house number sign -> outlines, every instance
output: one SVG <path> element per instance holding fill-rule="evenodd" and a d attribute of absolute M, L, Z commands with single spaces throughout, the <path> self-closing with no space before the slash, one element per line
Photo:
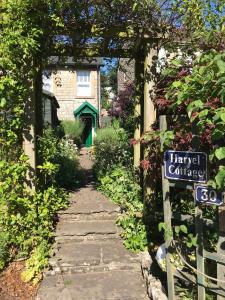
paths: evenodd
<path fill-rule="evenodd" d="M 216 190 L 212 188 L 205 186 L 201 185 L 197 185 L 195 188 L 195 201 L 202 204 L 211 205 L 217 205 L 219 206 L 224 204 L 224 193 Z"/>
<path fill-rule="evenodd" d="M 164 153 L 164 162 L 165 178 L 173 180 L 180 180 L 194 182 L 203 183 L 207 183 L 207 157 L 206 153 L 202 152 L 178 151 L 169 150 Z"/>

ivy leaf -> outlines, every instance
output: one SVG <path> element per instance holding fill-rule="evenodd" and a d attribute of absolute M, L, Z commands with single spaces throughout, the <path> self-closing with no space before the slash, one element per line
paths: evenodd
<path fill-rule="evenodd" d="M 215 155 L 216 156 L 218 160 L 221 160 L 225 158 L 225 147 L 221 147 L 217 149 L 216 148 Z"/>
<path fill-rule="evenodd" d="M 175 226 L 175 231 L 178 235 L 180 231 L 180 226 Z"/>
<path fill-rule="evenodd" d="M 212 140 L 215 141 L 222 139 L 224 135 L 224 132 L 216 128 L 215 129 L 212 134 Z"/>
<path fill-rule="evenodd" d="M 207 185 L 212 187 L 212 188 L 216 189 L 216 182 L 213 180 L 209 180 L 207 183 Z"/>
<path fill-rule="evenodd" d="M 222 113 L 220 116 L 220 118 L 223 119 L 221 120 L 225 122 L 225 113 Z"/>
<path fill-rule="evenodd" d="M 0 107 L 3 108 L 6 106 L 6 102 L 7 103 L 5 98 L 2 98 L 0 102 Z"/>
<path fill-rule="evenodd" d="M 221 72 L 225 72 L 225 62 L 223 60 L 219 59 L 218 61 L 217 59 L 217 65 L 220 71 Z"/>
<path fill-rule="evenodd" d="M 166 227 L 166 225 L 164 222 L 160 222 L 158 225 L 158 229 L 160 233 L 163 229 L 164 231 Z"/>
<path fill-rule="evenodd" d="M 222 188 L 224 186 L 225 174 L 225 167 L 220 167 L 220 169 L 215 178 L 215 180 L 219 188 Z"/>
<path fill-rule="evenodd" d="M 185 225 L 181 225 L 180 228 L 180 229 L 183 233 L 187 234 L 187 227 Z"/>

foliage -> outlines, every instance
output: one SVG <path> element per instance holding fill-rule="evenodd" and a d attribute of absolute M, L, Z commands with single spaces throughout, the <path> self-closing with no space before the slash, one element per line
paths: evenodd
<path fill-rule="evenodd" d="M 114 166 L 120 164 L 129 166 L 131 161 L 130 160 L 130 147 L 127 136 L 125 132 L 122 128 L 119 128 L 118 123 L 114 122 L 114 126 L 103 128 L 97 131 L 97 135 L 94 141 L 94 149 L 95 163 L 94 168 L 97 176 L 100 176 L 108 171 Z"/>
<path fill-rule="evenodd" d="M 82 135 L 84 128 L 84 123 L 78 119 L 74 119 L 76 120 L 65 120 L 61 122 L 61 125 L 65 133 L 66 137 L 67 137 L 70 139 L 72 139 L 77 146 L 80 146 L 82 142 Z"/>
<path fill-rule="evenodd" d="M 117 223 L 119 225 L 125 230 L 121 233 L 121 236 L 125 239 L 124 244 L 126 248 L 136 252 L 137 251 L 143 251 L 147 248 L 148 244 L 146 228 L 145 224 L 143 222 L 142 217 L 138 217 L 137 215 L 129 215 L 118 218 Z"/>
<path fill-rule="evenodd" d="M 105 193 L 111 200 L 120 206 L 123 211 L 129 210 L 129 211 L 134 213 L 137 211 L 142 211 L 143 205 L 140 200 L 141 198 L 141 190 L 140 186 L 136 183 L 131 171 L 127 171 L 126 172 L 127 168 L 119 166 L 113 168 L 111 172 L 106 173 L 106 175 L 99 178 L 100 182 L 100 186 L 99 189 Z"/>
<path fill-rule="evenodd" d="M 42 159 L 43 163 L 39 168 L 41 173 L 43 170 L 43 168 L 47 167 L 49 171 L 50 164 L 53 164 L 55 169 L 53 173 L 54 173 L 54 179 L 51 174 L 47 174 L 47 177 L 43 178 L 45 182 L 43 184 L 49 183 L 55 180 L 57 184 L 61 187 L 69 189 L 75 188 L 82 178 L 82 172 L 79 164 L 78 157 L 78 149 L 71 139 L 66 138 L 60 139 L 56 134 L 54 130 L 50 128 L 48 128 L 43 131 L 43 136 L 39 138 L 39 154 Z"/>
<path fill-rule="evenodd" d="M 135 125 L 134 108 L 135 104 L 134 95 L 134 83 L 130 83 L 125 85 L 124 89 L 120 90 L 119 92 L 112 103 L 112 106 L 110 110 L 110 115 L 120 120 L 120 126 L 126 130 L 129 136 L 129 137 L 133 136 Z"/>
<path fill-rule="evenodd" d="M 38 283 L 41 278 L 42 277 L 41 272 L 48 264 L 48 257 L 50 248 L 48 242 L 44 240 L 31 252 L 31 255 L 27 261 L 26 262 L 26 269 L 22 274 L 22 279 L 26 282 L 27 282 L 33 279 L 34 284 Z"/>
<path fill-rule="evenodd" d="M 11 162 L 1 161 L 0 170 L 1 168 L 0 177 L 0 208 L 0 226 L 2 235 L 7 236 L 6 242 L 4 248 L 9 250 L 8 255 L 2 257 L 8 260 L 16 256 L 19 257 L 27 257 L 32 250 L 39 246 L 42 241 L 50 242 L 52 238 L 52 231 L 54 227 L 56 212 L 60 209 L 65 208 L 67 204 L 67 196 L 65 192 L 54 185 L 53 182 L 44 187 L 38 183 L 36 193 L 33 194 L 28 191 L 24 184 L 27 172 L 29 167 L 25 156 L 22 156 L 18 162 Z M 42 169 L 44 177 L 49 176 L 49 171 L 47 167 Z M 51 173 L 54 177 L 54 171 L 52 168 Z"/>
<path fill-rule="evenodd" d="M 141 197 L 141 190 L 140 186 L 136 181 L 135 177 L 131 170 L 125 167 L 119 166 L 109 171 L 103 176 L 99 178 L 100 182 L 99 190 L 100 190 L 106 195 L 114 202 L 119 205 L 123 213 L 118 219 L 117 222 L 123 229 L 121 236 L 125 239 L 124 244 L 127 248 L 136 251 L 144 250 L 148 244 L 147 237 L 146 228 L 143 222 L 142 211 L 143 213 L 143 205 Z"/>
<path fill-rule="evenodd" d="M 10 254 L 9 254 L 8 235 L 7 233 L 1 232 L 0 235 L 0 270 L 2 270 L 7 262 L 9 258 Z"/>

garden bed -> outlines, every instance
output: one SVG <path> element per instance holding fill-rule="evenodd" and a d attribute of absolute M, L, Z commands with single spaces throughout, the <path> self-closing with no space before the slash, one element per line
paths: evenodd
<path fill-rule="evenodd" d="M 25 264 L 24 260 L 19 262 L 14 262 L 10 263 L 8 267 L 1 273 L 0 274 L 0 300 L 31 300 L 35 299 L 36 293 L 37 293 L 38 285 L 34 285 L 30 282 L 26 283 L 21 280 L 21 274 L 25 268 Z"/>

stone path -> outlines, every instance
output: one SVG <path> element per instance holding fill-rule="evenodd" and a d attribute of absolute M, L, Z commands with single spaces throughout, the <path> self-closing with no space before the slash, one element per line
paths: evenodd
<path fill-rule="evenodd" d="M 67 210 L 60 213 L 60 220 L 57 227 L 55 239 L 54 251 L 55 255 L 50 260 L 51 270 L 47 272 L 40 286 L 36 300 L 141 300 L 148 299 L 145 284 L 141 275 L 141 271 L 139 259 L 137 255 L 125 249 L 122 241 L 119 235 L 119 228 L 114 224 L 120 209 L 99 192 L 95 188 L 92 175 L 92 163 L 83 149 L 82 151 L 80 161 L 83 168 L 85 169 L 86 179 L 85 185 L 78 192 L 71 194 L 71 205 Z"/>

